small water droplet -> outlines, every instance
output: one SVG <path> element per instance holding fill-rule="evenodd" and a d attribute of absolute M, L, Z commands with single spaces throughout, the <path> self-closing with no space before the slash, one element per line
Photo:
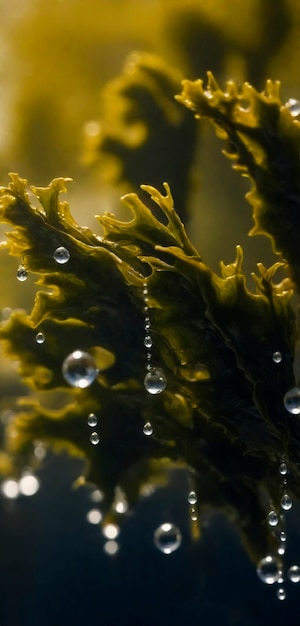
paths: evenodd
<path fill-rule="evenodd" d="M 151 348 L 153 344 L 152 339 L 150 335 L 146 335 L 144 341 L 144 343 L 145 347 L 150 348 Z"/>
<path fill-rule="evenodd" d="M 45 341 L 45 337 L 43 333 L 41 332 L 40 332 L 36 334 L 35 339 L 36 343 L 39 344 L 43 344 Z"/>
<path fill-rule="evenodd" d="M 54 252 L 53 257 L 55 261 L 59 264 L 64 264 L 68 262 L 70 258 L 70 254 L 69 250 L 64 247 L 58 247 Z"/>
<path fill-rule="evenodd" d="M 181 545 L 182 537 L 181 533 L 177 526 L 173 524 L 169 523 L 164 523 L 158 527 L 154 533 L 154 543 L 157 548 L 163 553 L 168 555 L 172 553 L 178 549 Z"/>
<path fill-rule="evenodd" d="M 284 493 L 280 501 L 281 507 L 286 511 L 290 510 L 292 508 L 293 504 L 293 503 L 289 495 L 290 494 Z"/>
<path fill-rule="evenodd" d="M 191 511 L 191 520 L 193 521 L 197 521 L 198 518 L 196 509 L 194 508 L 192 508 Z"/>
<path fill-rule="evenodd" d="M 267 584 L 273 584 L 279 580 L 281 569 L 281 564 L 280 560 L 270 555 L 260 560 L 257 566 L 257 574 L 261 581 Z"/>
<path fill-rule="evenodd" d="M 104 536 L 108 539 L 117 539 L 115 538 L 119 536 L 120 530 L 119 526 L 117 524 L 109 523 L 105 525 L 102 530 Z"/>
<path fill-rule="evenodd" d="M 278 581 L 277 581 L 280 585 L 284 583 L 284 577 L 283 572 L 284 571 L 280 570 L 279 575 Z"/>
<path fill-rule="evenodd" d="M 97 432 L 96 431 L 94 432 L 90 435 L 90 441 L 93 445 L 97 445 L 99 443 L 100 439 L 100 438 Z"/>
<path fill-rule="evenodd" d="M 283 544 L 279 546 L 277 551 L 280 556 L 284 555 L 286 551 L 286 549 L 285 544 L 284 546 Z"/>
<path fill-rule="evenodd" d="M 87 422 L 90 427 L 95 427 L 97 425 L 98 421 L 97 417 L 94 413 L 90 413 L 92 414 L 89 414 Z"/>
<path fill-rule="evenodd" d="M 151 326 L 150 323 L 150 321 L 146 319 L 145 318 L 144 328 L 145 330 L 149 330 Z"/>
<path fill-rule="evenodd" d="M 92 524 L 96 525 L 100 523 L 103 517 L 101 511 L 98 509 L 92 509 L 87 513 L 86 517 L 87 521 Z"/>
<path fill-rule="evenodd" d="M 279 522 L 279 518 L 277 514 L 274 510 L 272 510 L 268 513 L 267 518 L 267 522 L 269 525 L 269 526 L 273 527 L 277 526 Z"/>
<path fill-rule="evenodd" d="M 292 565 L 288 570 L 287 575 L 290 581 L 294 583 L 299 583 L 300 581 L 300 567 L 297 565 Z"/>
<path fill-rule="evenodd" d="M 273 354 L 273 361 L 274 363 L 279 364 L 282 360 L 282 356 L 281 352 L 277 351 L 276 350 Z"/>
<path fill-rule="evenodd" d="M 282 601 L 286 599 L 286 593 L 285 589 L 280 587 L 280 588 L 277 589 L 276 594 L 278 599 Z"/>
<path fill-rule="evenodd" d="M 295 387 L 291 389 L 285 394 L 283 401 L 285 407 L 288 412 L 294 415 L 296 415 L 300 414 L 300 389 L 297 387 Z"/>
<path fill-rule="evenodd" d="M 281 462 L 283 463 L 280 463 L 279 467 L 279 471 L 280 475 L 284 476 L 285 475 L 288 473 L 288 468 L 285 462 Z"/>
<path fill-rule="evenodd" d="M 98 370 L 92 356 L 88 353 L 77 350 L 67 356 L 62 365 L 62 373 L 66 381 L 72 386 L 80 388 L 85 388 L 92 384 L 98 375 Z"/>
<path fill-rule="evenodd" d="M 151 423 L 152 422 L 146 422 L 143 427 L 143 433 L 147 436 L 151 436 L 153 433 L 153 427 Z"/>
<path fill-rule="evenodd" d="M 155 395 L 160 393 L 166 388 L 167 382 L 166 376 L 161 368 L 151 367 L 150 371 L 146 375 L 144 381 L 144 385 L 148 393 Z"/>
<path fill-rule="evenodd" d="M 192 505 L 194 505 L 196 504 L 198 499 L 196 494 L 195 491 L 190 491 L 190 493 L 188 495 L 188 503 Z"/>
<path fill-rule="evenodd" d="M 300 113 L 300 104 L 299 100 L 292 98 L 290 98 L 285 104 L 285 105 L 289 110 L 291 114 L 293 117 L 297 117 Z"/>
<path fill-rule="evenodd" d="M 287 536 L 285 532 L 283 531 L 281 531 L 280 534 L 280 541 L 282 542 L 286 542 L 287 538 Z"/>
<path fill-rule="evenodd" d="M 17 270 L 17 272 L 16 276 L 18 280 L 18 281 L 23 282 L 27 280 L 28 276 L 28 272 L 25 267 L 24 265 L 20 265 Z"/>

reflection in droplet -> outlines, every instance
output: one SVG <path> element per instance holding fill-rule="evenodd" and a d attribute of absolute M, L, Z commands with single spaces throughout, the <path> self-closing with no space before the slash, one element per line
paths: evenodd
<path fill-rule="evenodd" d="M 292 508 L 293 504 L 293 503 L 290 497 L 286 492 L 282 497 L 280 501 L 281 507 L 286 511 L 290 510 Z"/>
<path fill-rule="evenodd" d="M 272 510 L 268 513 L 267 518 L 267 522 L 270 526 L 275 527 L 279 522 L 279 518 L 277 514 L 274 510 Z"/>
<path fill-rule="evenodd" d="M 276 594 L 278 599 L 282 601 L 286 599 L 286 593 L 285 589 L 280 587 L 280 588 L 277 589 Z"/>
<path fill-rule="evenodd" d="M 157 548 L 163 553 L 167 555 L 171 554 L 179 548 L 181 544 L 182 540 L 182 536 L 180 531 L 176 525 L 169 523 L 164 523 L 157 528 L 154 534 L 154 543 Z"/>
<path fill-rule="evenodd" d="M 116 541 L 112 540 L 109 540 L 104 544 L 103 549 L 105 553 L 111 556 L 112 556 L 116 554 L 119 550 L 119 545 Z"/>
<path fill-rule="evenodd" d="M 109 523 L 104 526 L 102 530 L 104 536 L 108 539 L 116 539 L 116 538 L 119 534 L 120 531 L 119 526 L 115 525 L 117 524 Z"/>
<path fill-rule="evenodd" d="M 260 560 L 257 566 L 257 574 L 261 581 L 267 584 L 273 584 L 278 581 L 278 579 L 280 576 L 280 572 L 282 568 L 280 560 L 270 555 Z"/>
<path fill-rule="evenodd" d="M 1 491 L 3 495 L 7 498 L 12 499 L 16 499 L 19 494 L 19 482 L 14 479 L 7 479 L 2 482 L 1 487 Z"/>
<path fill-rule="evenodd" d="M 88 418 L 87 422 L 90 427 L 95 427 L 97 425 L 98 421 L 97 417 L 94 413 L 90 413 L 88 417 Z"/>
<path fill-rule="evenodd" d="M 288 412 L 294 415 L 296 415 L 300 414 L 300 389 L 297 387 L 295 387 L 291 389 L 285 394 L 283 401 L 285 407 Z"/>
<path fill-rule="evenodd" d="M 152 422 L 146 422 L 143 427 L 143 433 L 147 436 L 151 436 L 153 433 L 153 427 L 151 423 Z"/>
<path fill-rule="evenodd" d="M 288 570 L 287 575 L 290 581 L 294 583 L 299 583 L 300 581 L 300 567 L 297 565 L 292 565 Z"/>
<path fill-rule="evenodd" d="M 68 262 L 70 258 L 70 252 L 64 247 L 58 247 L 54 252 L 53 257 L 55 261 L 59 264 L 64 264 Z"/>
<path fill-rule="evenodd" d="M 97 432 L 95 430 L 90 436 L 90 442 L 94 445 L 95 445 L 99 444 L 100 440 L 100 438 Z"/>
<path fill-rule="evenodd" d="M 197 502 L 197 496 L 195 492 L 196 491 L 190 491 L 190 493 L 188 495 L 188 503 L 192 505 L 195 505 Z"/>
<path fill-rule="evenodd" d="M 102 514 L 100 510 L 96 509 L 92 509 L 87 513 L 86 517 L 87 521 L 92 524 L 96 525 L 100 523 L 102 519 Z"/>
<path fill-rule="evenodd" d="M 72 386 L 79 388 L 85 388 L 92 384 L 98 375 L 98 370 L 94 359 L 90 354 L 80 350 L 76 350 L 66 357 L 62 366 L 62 373 L 66 381 Z"/>
<path fill-rule="evenodd" d="M 275 353 L 274 351 L 272 358 L 273 358 L 273 362 L 277 364 L 279 364 L 282 360 L 282 356 L 281 352 L 277 351 Z"/>
<path fill-rule="evenodd" d="M 161 368 L 152 367 L 145 377 L 144 382 L 145 387 L 148 393 L 155 395 L 160 393 L 166 388 L 167 382 L 166 376 Z"/>
<path fill-rule="evenodd" d="M 20 265 L 17 270 L 17 272 L 16 276 L 18 280 L 18 281 L 23 282 L 27 280 L 28 276 L 28 272 L 25 267 L 24 265 Z"/>
<path fill-rule="evenodd" d="M 45 341 L 45 337 L 43 333 L 41 332 L 40 332 L 36 334 L 35 339 L 36 343 L 39 344 L 43 344 Z"/>
<path fill-rule="evenodd" d="M 22 476 L 19 482 L 19 489 L 21 494 L 27 496 L 31 496 L 35 494 L 39 489 L 40 485 L 40 483 L 36 476 L 29 474 L 24 474 L 26 475 Z"/>

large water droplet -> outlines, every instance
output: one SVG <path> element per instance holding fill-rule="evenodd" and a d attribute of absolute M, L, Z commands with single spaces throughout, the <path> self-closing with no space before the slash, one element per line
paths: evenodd
<path fill-rule="evenodd" d="M 267 523 L 272 527 L 273 527 L 277 526 L 279 522 L 279 518 L 277 514 L 274 510 L 272 510 L 268 513 L 267 518 Z"/>
<path fill-rule="evenodd" d="M 285 475 L 288 473 L 288 468 L 285 462 L 281 462 L 283 463 L 280 463 L 279 467 L 279 471 L 280 475 L 284 476 Z"/>
<path fill-rule="evenodd" d="M 28 272 L 25 267 L 24 265 L 20 265 L 17 270 L 16 276 L 18 280 L 18 281 L 23 282 L 27 280 L 28 276 Z"/>
<path fill-rule="evenodd" d="M 290 581 L 294 583 L 299 583 L 300 581 L 300 568 L 298 565 L 294 565 L 290 567 L 287 573 L 287 575 Z"/>
<path fill-rule="evenodd" d="M 97 417 L 94 413 L 90 413 L 88 417 L 88 418 L 87 422 L 90 427 L 95 427 L 97 425 L 98 421 Z"/>
<path fill-rule="evenodd" d="M 153 433 L 153 427 L 151 423 L 152 422 L 146 422 L 143 427 L 143 433 L 147 436 L 151 436 Z"/>
<path fill-rule="evenodd" d="M 157 528 L 154 534 L 154 543 L 157 548 L 162 552 L 167 555 L 172 553 L 178 549 L 181 545 L 182 537 L 181 533 L 177 526 L 173 524 L 169 523 L 164 523 Z"/>
<path fill-rule="evenodd" d="M 39 489 L 40 487 L 40 482 L 36 476 L 32 474 L 24 474 L 21 478 L 19 482 L 19 487 L 20 493 L 26 496 L 31 496 L 35 494 Z"/>
<path fill-rule="evenodd" d="M 289 413 L 296 415 L 300 414 L 300 389 L 297 387 L 295 387 L 291 389 L 285 394 L 283 401 L 286 409 Z"/>
<path fill-rule="evenodd" d="M 144 382 L 145 387 L 148 393 L 156 395 L 162 392 L 166 388 L 167 382 L 166 376 L 161 368 L 152 367 L 145 377 Z"/>
<path fill-rule="evenodd" d="M 279 364 L 282 360 L 282 356 L 281 352 L 277 351 L 276 350 L 273 354 L 273 361 L 274 363 Z"/>
<path fill-rule="evenodd" d="M 146 348 L 151 348 L 153 344 L 152 340 L 150 335 L 146 335 L 144 340 L 144 344 Z"/>
<path fill-rule="evenodd" d="M 100 438 L 97 432 L 96 431 L 94 432 L 90 435 L 90 441 L 93 445 L 97 445 L 100 441 Z"/>
<path fill-rule="evenodd" d="M 289 495 L 290 494 L 285 493 L 282 497 L 280 501 L 281 507 L 286 511 L 290 510 L 292 508 L 293 504 L 293 503 Z"/>
<path fill-rule="evenodd" d="M 70 258 L 70 252 L 64 247 L 58 247 L 54 252 L 53 257 L 55 261 L 59 264 L 64 264 L 68 262 Z"/>
<path fill-rule="evenodd" d="M 291 114 L 293 117 L 297 117 L 300 113 L 300 104 L 299 100 L 292 98 L 290 98 L 285 104 L 285 105 L 289 110 Z"/>
<path fill-rule="evenodd" d="M 41 344 L 43 344 L 45 341 L 45 337 L 43 333 L 42 332 L 38 332 L 35 337 L 36 343 Z"/>
<path fill-rule="evenodd" d="M 282 565 L 279 559 L 278 559 L 270 555 L 260 560 L 257 566 L 257 574 L 261 581 L 267 584 L 273 584 L 279 580 Z"/>
<path fill-rule="evenodd" d="M 280 588 L 277 589 L 276 594 L 278 599 L 282 601 L 286 599 L 286 593 L 285 589 L 280 587 Z"/>
<path fill-rule="evenodd" d="M 190 491 L 190 493 L 188 495 L 188 503 L 192 505 L 195 505 L 197 502 L 197 493 L 196 495 L 195 491 Z"/>
<path fill-rule="evenodd" d="M 85 388 L 92 384 L 98 375 L 98 370 L 93 357 L 89 354 L 80 350 L 77 350 L 67 356 L 62 365 L 62 373 L 66 381 L 72 386 L 80 388 Z"/>

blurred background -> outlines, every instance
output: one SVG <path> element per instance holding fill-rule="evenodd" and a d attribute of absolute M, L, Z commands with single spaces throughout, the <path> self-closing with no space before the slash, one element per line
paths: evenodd
<path fill-rule="evenodd" d="M 144 130 L 155 127 L 144 91 L 153 94 L 153 106 L 168 113 L 175 94 L 180 92 L 180 79 L 205 78 L 206 71 L 211 69 L 223 88 L 226 80 L 249 81 L 261 92 L 267 78 L 282 81 L 282 101 L 300 97 L 298 62 L 300 47 L 300 4 L 295 0 L 91 0 L 0 0 L 0 184 L 7 185 L 9 171 L 17 172 L 31 184 L 45 186 L 56 176 L 73 177 L 68 198 L 73 214 L 79 223 L 98 230 L 93 216 L 104 211 L 121 212 L 119 196 L 146 183 L 161 185 L 167 176 L 175 150 L 186 181 L 187 192 L 175 207 L 184 219 L 189 234 L 208 264 L 217 270 L 219 261 L 232 262 L 238 242 L 245 249 L 248 274 L 259 260 L 271 264 L 274 258 L 269 241 L 260 237 L 248 240 L 247 234 L 252 225 L 251 210 L 243 198 L 250 184 L 240 178 L 223 156 L 213 130 L 205 121 L 195 125 L 187 119 L 182 138 L 162 144 L 164 127 L 159 132 L 156 156 Z M 299 624 L 295 613 L 299 596 L 297 588 L 289 589 L 287 602 L 278 603 L 273 589 L 261 584 L 229 521 L 209 511 L 198 543 L 191 542 L 186 505 L 187 475 L 179 472 L 172 479 L 170 485 L 141 500 L 136 512 L 126 517 L 115 554 L 107 554 L 99 528 L 85 518 L 91 506 L 88 494 L 70 487 L 79 470 L 66 458 L 46 454 L 40 474 L 40 487 L 33 496 L 3 497 L 0 521 L 1 589 L 0 626 L 86 625 L 119 623 L 146 626 L 165 624 L 179 626 L 191 621 L 214 625 Z M 11 278 L 19 262 L 0 250 L 1 280 L 0 306 L 4 320 L 10 308 L 20 307 L 30 310 L 35 290 L 34 281 L 21 285 Z M 183 536 L 181 547 L 171 555 L 163 555 L 153 546 L 153 530 L 166 520 L 177 524 Z M 140 122 L 127 135 L 119 119 L 127 122 L 136 91 L 125 88 L 141 63 L 146 67 L 144 88 L 134 120 Z M 7 410 L 24 388 L 2 363 L 2 408 Z M 166 105 L 153 82 L 147 63 L 154 58 L 167 86 Z M 299 510 L 294 509 L 290 523 L 290 551 L 297 551 Z M 160 152 L 160 170 L 151 168 Z M 142 143 L 146 142 L 142 158 L 137 158 Z M 185 151 L 185 138 L 191 149 Z"/>

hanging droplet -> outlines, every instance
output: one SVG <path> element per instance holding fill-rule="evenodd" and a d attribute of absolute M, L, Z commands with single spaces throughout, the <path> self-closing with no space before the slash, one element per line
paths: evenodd
<path fill-rule="evenodd" d="M 280 585 L 284 583 L 284 577 L 282 569 L 279 573 L 278 584 Z"/>
<path fill-rule="evenodd" d="M 45 337 L 43 333 L 41 332 L 40 332 L 36 334 L 35 339 L 36 343 L 39 344 L 43 344 L 45 341 Z"/>
<path fill-rule="evenodd" d="M 190 491 L 190 493 L 188 495 L 188 502 L 190 505 L 194 505 L 196 504 L 198 499 L 196 494 L 195 491 Z"/>
<path fill-rule="evenodd" d="M 282 360 L 282 356 L 281 352 L 277 351 L 276 350 L 273 354 L 273 361 L 274 363 L 279 364 Z"/>
<path fill-rule="evenodd" d="M 297 117 L 300 113 L 300 104 L 299 100 L 292 98 L 290 98 L 285 104 L 285 105 L 289 110 L 291 114 L 293 117 Z"/>
<path fill-rule="evenodd" d="M 69 250 L 64 247 L 58 247 L 54 252 L 53 257 L 55 261 L 59 264 L 64 264 L 68 262 L 70 258 L 70 254 Z"/>
<path fill-rule="evenodd" d="M 155 395 L 160 393 L 166 388 L 167 382 L 166 376 L 161 368 L 152 367 L 145 377 L 144 381 L 144 385 L 148 393 Z"/>
<path fill-rule="evenodd" d="M 67 356 L 62 365 L 62 373 L 66 381 L 72 386 L 80 388 L 85 388 L 92 384 L 98 375 L 98 370 L 94 358 L 89 353 L 83 352 L 81 350 L 77 350 Z"/>
<path fill-rule="evenodd" d="M 283 544 L 279 546 L 277 551 L 280 556 L 284 555 L 286 551 L 286 548 L 284 544 Z"/>
<path fill-rule="evenodd" d="M 90 427 L 95 427 L 97 425 L 98 421 L 97 416 L 93 413 L 91 413 L 88 417 L 88 418 L 87 422 Z"/>
<path fill-rule="evenodd" d="M 279 518 L 277 514 L 274 510 L 272 510 L 268 513 L 267 518 L 267 522 L 269 525 L 270 526 L 274 527 L 278 525 L 279 521 Z"/>
<path fill-rule="evenodd" d="M 280 475 L 285 476 L 288 472 L 288 468 L 285 462 L 281 462 L 283 463 L 280 463 L 279 467 L 279 471 Z"/>
<path fill-rule="evenodd" d="M 182 537 L 181 533 L 177 526 L 173 524 L 169 523 L 164 523 L 155 530 L 154 537 L 154 544 L 159 550 L 165 554 L 170 554 L 177 550 L 181 546 Z"/>
<path fill-rule="evenodd" d="M 17 276 L 18 281 L 23 282 L 27 280 L 28 276 L 28 272 L 25 267 L 25 266 L 21 264 L 18 268 L 17 271 L 16 278 Z"/>
<path fill-rule="evenodd" d="M 143 427 L 143 433 L 147 436 L 151 436 L 153 433 L 153 427 L 151 423 L 152 422 L 146 422 Z"/>
<path fill-rule="evenodd" d="M 286 511 L 290 510 L 292 508 L 293 504 L 293 503 L 289 495 L 290 494 L 285 493 L 282 497 L 280 501 L 281 507 Z"/>
<path fill-rule="evenodd" d="M 299 583 L 300 581 L 300 567 L 297 565 L 292 565 L 288 570 L 287 575 L 290 581 L 294 583 Z"/>
<path fill-rule="evenodd" d="M 97 445 L 99 443 L 100 439 L 100 438 L 97 432 L 93 432 L 90 436 L 90 441 L 93 445 Z"/>
<path fill-rule="evenodd" d="M 150 323 L 150 321 L 148 317 L 146 317 L 145 320 L 144 324 L 144 328 L 145 330 L 149 330 L 151 326 Z"/>
<path fill-rule="evenodd" d="M 144 344 L 146 348 L 151 348 L 153 344 L 152 340 L 150 335 L 146 335 L 144 340 Z"/>
<path fill-rule="evenodd" d="M 191 520 L 193 521 L 197 521 L 198 517 L 197 512 L 195 508 L 192 508 L 191 511 Z"/>
<path fill-rule="evenodd" d="M 296 415 L 300 414 L 300 389 L 297 387 L 295 387 L 291 389 L 285 394 L 283 401 L 285 407 L 288 412 L 294 415 Z"/>
<path fill-rule="evenodd" d="M 277 589 L 276 594 L 278 599 L 282 601 L 286 599 L 286 593 L 285 589 L 280 587 L 280 588 Z"/>
<path fill-rule="evenodd" d="M 278 581 L 282 567 L 280 560 L 272 556 L 267 556 L 259 561 L 257 568 L 257 574 L 261 581 L 267 584 L 273 584 Z"/>
<path fill-rule="evenodd" d="M 287 538 L 287 536 L 285 532 L 283 531 L 281 531 L 280 534 L 280 541 L 282 542 L 286 542 Z"/>

